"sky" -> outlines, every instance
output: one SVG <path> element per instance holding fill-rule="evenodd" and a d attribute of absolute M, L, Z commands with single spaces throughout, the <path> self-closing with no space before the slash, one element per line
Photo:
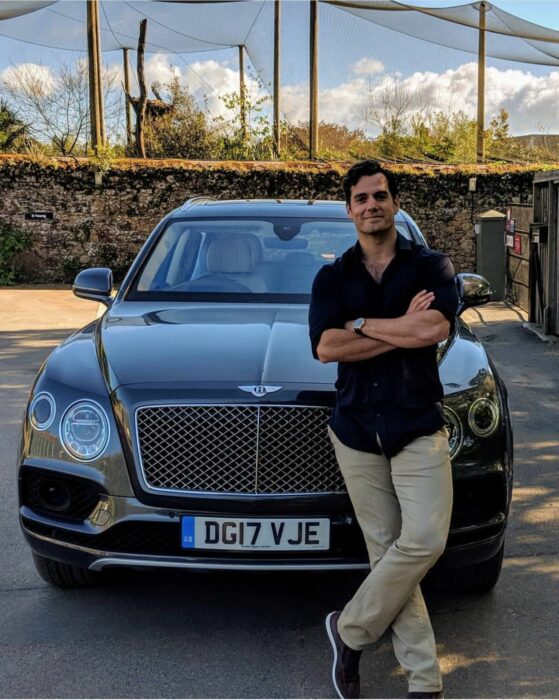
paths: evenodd
<path fill-rule="evenodd" d="M 371 115 L 370 104 L 380 104 L 385 95 L 405 91 L 418 109 L 453 111 L 463 110 L 470 116 L 475 116 L 477 72 L 476 55 L 438 46 L 347 15 L 335 8 L 320 6 L 319 27 L 320 118 L 374 134 L 378 129 L 378 115 Z M 559 68 L 488 59 L 486 82 L 486 112 L 488 119 L 503 107 L 510 112 L 512 133 L 559 133 Z M 176 75 L 213 114 L 226 114 L 220 95 L 239 89 L 238 50 L 226 49 L 210 53 L 175 55 L 160 53 L 147 55 L 146 68 L 148 84 L 156 80 L 163 84 Z M 282 110 L 291 121 L 308 120 L 308 3 L 303 0 L 284 0 L 282 15 Z M 46 82 L 54 74 L 60 61 L 75 61 L 81 54 L 77 52 L 51 49 L 0 36 L 0 96 L 3 81 L 10 81 L 10 73 L 21 64 L 41 65 Z M 559 2 L 555 0 L 499 0 L 493 5 L 534 23 L 559 30 Z M 414 4 L 434 7 L 451 6 L 463 3 L 440 0 L 416 0 Z M 105 61 L 116 71 L 121 71 L 121 58 L 118 52 L 106 52 Z M 264 41 L 256 48 L 256 52 L 268 52 L 272 47 Z M 35 32 L 29 41 L 42 41 Z M 259 92 L 258 85 L 253 84 L 254 95 Z"/>

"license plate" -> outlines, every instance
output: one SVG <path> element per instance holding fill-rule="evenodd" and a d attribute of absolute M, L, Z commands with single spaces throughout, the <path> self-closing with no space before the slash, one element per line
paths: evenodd
<path fill-rule="evenodd" d="M 327 550 L 330 544 L 330 521 L 326 518 L 304 519 L 285 518 L 243 519 L 216 517 L 183 516 L 181 522 L 181 544 L 184 549 L 249 550 L 289 551 L 294 550 Z"/>

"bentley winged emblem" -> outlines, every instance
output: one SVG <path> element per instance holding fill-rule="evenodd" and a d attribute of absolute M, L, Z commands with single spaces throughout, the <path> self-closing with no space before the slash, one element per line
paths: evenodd
<path fill-rule="evenodd" d="M 251 386 L 238 386 L 241 390 L 252 394 L 257 397 L 263 397 L 270 393 L 273 393 L 278 391 L 283 388 L 281 386 L 259 385 L 255 385 Z"/>

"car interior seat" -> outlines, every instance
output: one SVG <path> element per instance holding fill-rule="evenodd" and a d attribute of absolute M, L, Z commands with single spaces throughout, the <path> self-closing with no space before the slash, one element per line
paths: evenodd
<path fill-rule="evenodd" d="M 189 291 L 248 291 L 258 293 L 267 291 L 266 285 L 263 279 L 254 272 L 254 258 L 253 245 L 243 237 L 227 237 L 217 239 L 211 242 L 207 250 L 206 263 L 206 273 L 189 283 L 188 287 Z"/>

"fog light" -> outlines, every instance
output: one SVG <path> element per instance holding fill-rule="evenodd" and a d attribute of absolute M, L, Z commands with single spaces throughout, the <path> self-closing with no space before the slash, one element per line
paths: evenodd
<path fill-rule="evenodd" d="M 499 413 L 498 406 L 492 401 L 486 398 L 480 398 L 473 402 L 469 410 L 468 417 L 468 422 L 471 429 L 477 436 L 484 437 L 491 435 L 497 427 L 499 419 Z"/>
<path fill-rule="evenodd" d="M 41 502 L 47 509 L 55 511 L 64 511 L 68 509 L 71 503 L 71 495 L 69 489 L 62 483 L 55 480 L 43 480 L 39 486 L 39 498 Z"/>
<path fill-rule="evenodd" d="M 45 392 L 41 392 L 35 396 L 31 403 L 29 411 L 30 419 L 33 426 L 36 430 L 42 431 L 47 429 L 52 423 L 54 419 L 56 410 L 54 399 L 51 395 Z"/>

